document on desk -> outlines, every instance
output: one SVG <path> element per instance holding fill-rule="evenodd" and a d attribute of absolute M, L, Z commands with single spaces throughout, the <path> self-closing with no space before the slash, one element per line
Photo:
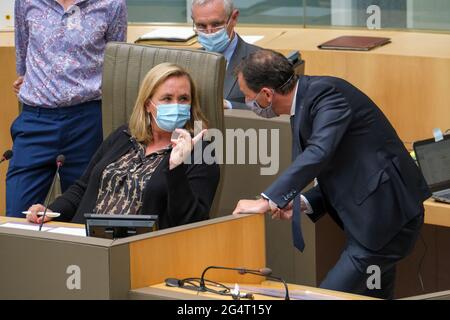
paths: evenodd
<path fill-rule="evenodd" d="M 252 44 L 256 43 L 256 42 L 261 40 L 265 37 L 262 35 L 244 35 L 240 37 L 246 42 Z"/>
<path fill-rule="evenodd" d="M 332 295 L 324 294 L 306 290 L 289 290 L 289 295 L 290 299 L 295 300 L 344 300 L 346 299 Z M 269 296 L 281 298 L 285 298 L 285 290 L 283 289 L 257 287 L 241 285 L 240 289 L 242 291 L 264 295 Z"/>
<path fill-rule="evenodd" d="M 41 230 L 46 232 L 70 235 L 81 236 L 86 237 L 86 232 L 84 228 L 79 228 L 57 227 L 47 227 L 43 226 Z M 1 224 L 0 227 L 12 228 L 17 229 L 28 230 L 39 231 L 39 225 L 35 224 L 27 224 L 7 222 L 8 223 Z"/>
<path fill-rule="evenodd" d="M 83 228 L 77 228 L 59 227 L 55 227 L 57 228 L 53 228 L 48 231 L 50 233 L 55 233 L 62 234 L 79 236 L 86 237 L 86 230 Z"/>
<path fill-rule="evenodd" d="M 15 229 L 30 230 L 39 231 L 39 225 L 25 224 L 8 222 L 7 223 L 1 224 L 0 227 L 15 228 Z M 41 231 L 47 231 L 51 229 L 52 228 L 46 227 L 42 227 Z"/>
<path fill-rule="evenodd" d="M 192 28 L 187 28 L 181 27 L 179 28 L 159 28 L 154 30 L 139 37 L 136 41 L 151 40 L 155 40 L 176 41 L 187 41 L 192 38 L 196 35 Z"/>

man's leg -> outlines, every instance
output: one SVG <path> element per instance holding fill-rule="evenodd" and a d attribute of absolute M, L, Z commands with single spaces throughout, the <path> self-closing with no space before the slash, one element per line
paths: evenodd
<path fill-rule="evenodd" d="M 394 293 L 396 270 L 396 264 L 410 253 L 413 249 L 423 223 L 423 213 L 404 226 L 401 230 L 385 247 L 378 251 L 372 251 L 364 247 L 349 235 L 348 244 L 337 263 L 327 275 L 325 279 L 320 286 L 322 288 L 359 294 L 386 299 L 394 299 Z M 378 288 L 376 278 L 378 270 L 380 276 Z M 370 287 L 368 281 L 372 284 Z"/>
<path fill-rule="evenodd" d="M 38 108 L 28 107 L 24 106 L 24 110 L 14 122 L 11 127 L 11 133 L 13 141 L 13 156 L 10 160 L 6 180 L 6 212 L 7 216 L 24 217 L 22 212 L 28 209 L 32 204 L 39 203 L 43 203 L 50 186 L 52 177 L 56 168 L 54 159 L 56 153 L 55 146 L 57 142 L 57 135 L 55 134 L 57 127 L 54 121 L 53 117 L 39 113 Z"/>
<path fill-rule="evenodd" d="M 61 114 L 63 131 L 62 138 L 64 143 L 61 147 L 61 153 L 65 155 L 66 160 L 64 165 L 61 169 L 60 175 L 62 192 L 63 192 L 82 176 L 90 160 L 102 142 L 103 138 L 102 128 L 101 105 L 101 101 L 94 101 L 62 110 L 65 114 Z"/>

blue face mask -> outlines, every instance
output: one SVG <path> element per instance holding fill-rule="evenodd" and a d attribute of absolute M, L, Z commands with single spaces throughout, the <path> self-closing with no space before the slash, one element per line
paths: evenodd
<path fill-rule="evenodd" d="M 189 104 L 162 104 L 156 105 L 152 102 L 156 107 L 157 112 L 155 120 L 158 127 L 165 131 L 169 132 L 173 132 L 176 128 L 183 128 L 188 120 L 189 120 L 191 115 L 190 111 L 191 107 Z"/>
<path fill-rule="evenodd" d="M 227 33 L 226 28 L 221 29 L 221 30 L 211 34 L 201 33 L 203 32 L 198 32 L 198 40 L 200 44 L 204 47 L 206 51 L 219 53 L 223 52 L 230 43 L 230 39 Z"/>

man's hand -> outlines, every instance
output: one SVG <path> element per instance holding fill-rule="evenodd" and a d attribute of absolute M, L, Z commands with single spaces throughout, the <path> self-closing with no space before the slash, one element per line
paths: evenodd
<path fill-rule="evenodd" d="M 272 219 L 279 220 L 289 220 L 292 218 L 293 210 L 293 201 L 291 201 L 287 206 L 281 209 L 277 208 L 272 209 Z"/>
<path fill-rule="evenodd" d="M 23 76 L 19 76 L 15 82 L 14 80 L 13 86 L 13 90 L 15 94 L 18 94 L 21 86 L 23 82 L 24 78 Z"/>
<path fill-rule="evenodd" d="M 237 205 L 233 212 L 233 215 L 242 214 L 250 214 L 265 213 L 270 210 L 269 201 L 265 199 L 261 198 L 262 199 L 254 200 L 240 200 Z"/>
<path fill-rule="evenodd" d="M 272 219 L 283 220 L 288 220 L 292 219 L 293 211 L 293 201 L 292 201 L 284 208 L 280 209 L 278 208 L 272 209 Z M 300 201 L 300 207 L 301 213 L 304 213 L 307 209 L 306 203 L 305 203 L 301 197 L 298 201 Z"/>

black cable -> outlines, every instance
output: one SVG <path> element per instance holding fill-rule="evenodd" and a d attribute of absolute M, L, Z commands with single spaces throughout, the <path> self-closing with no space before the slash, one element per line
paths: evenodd
<path fill-rule="evenodd" d="M 419 235 L 424 247 L 424 252 L 419 262 L 418 275 L 419 282 L 421 286 L 423 292 L 425 292 L 425 290 L 422 275 L 421 271 L 422 267 L 423 261 L 427 253 L 428 248 L 421 232 Z"/>

